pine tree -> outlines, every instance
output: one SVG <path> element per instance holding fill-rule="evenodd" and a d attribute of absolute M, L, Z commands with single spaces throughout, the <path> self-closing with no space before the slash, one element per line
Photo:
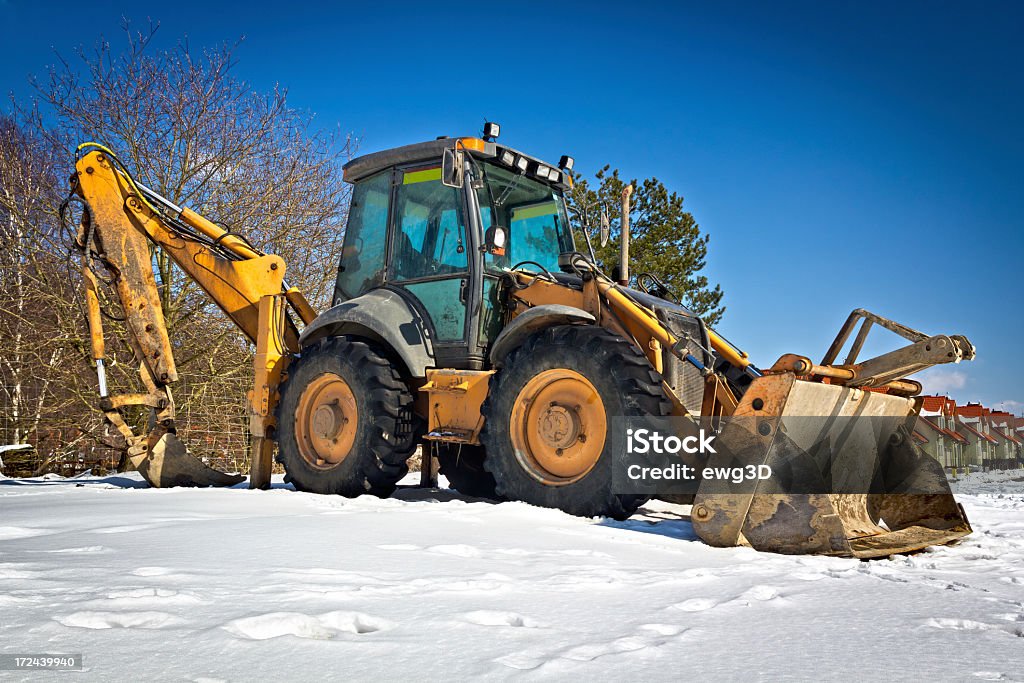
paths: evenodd
<path fill-rule="evenodd" d="M 593 229 L 592 239 L 599 266 L 609 275 L 618 264 L 621 217 L 621 193 L 627 184 L 633 184 L 630 217 L 630 264 L 631 284 L 635 285 L 637 275 L 647 272 L 656 275 L 682 303 L 700 316 L 710 325 L 716 325 L 722 318 L 726 308 L 720 304 L 724 294 L 718 284 L 711 286 L 706 276 L 699 273 L 706 265 L 709 236 L 702 232 L 692 214 L 684 209 L 684 198 L 675 192 L 669 192 L 663 183 L 656 178 L 624 182 L 617 171 L 607 165 L 595 174 L 594 183 L 574 174 L 574 187 L 568 198 L 570 213 L 573 217 L 576 243 L 582 251 L 586 251 L 586 238 L 582 231 L 584 221 Z M 605 247 L 600 246 L 597 231 L 601 209 L 608 211 L 611 227 L 611 238 Z"/>

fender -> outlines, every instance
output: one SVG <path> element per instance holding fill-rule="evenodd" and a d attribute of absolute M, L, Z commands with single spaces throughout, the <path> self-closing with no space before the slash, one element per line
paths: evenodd
<path fill-rule="evenodd" d="M 328 336 L 352 335 L 366 338 L 385 345 L 400 357 L 412 377 L 421 378 L 426 376 L 426 369 L 435 365 L 431 340 L 424 332 L 426 325 L 419 313 L 400 294 L 382 287 L 334 306 L 324 312 L 303 330 L 299 338 L 300 347 L 305 348 Z"/>
<path fill-rule="evenodd" d="M 493 343 L 489 355 L 493 367 L 501 367 L 507 355 L 524 342 L 527 337 L 537 331 L 554 325 L 575 324 L 596 324 L 596 318 L 591 314 L 579 308 L 558 304 L 547 304 L 536 306 L 517 316 L 503 329 Z"/>

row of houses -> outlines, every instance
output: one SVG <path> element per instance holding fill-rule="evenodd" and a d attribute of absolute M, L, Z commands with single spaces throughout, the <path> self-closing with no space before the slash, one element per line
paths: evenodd
<path fill-rule="evenodd" d="M 1016 469 L 1024 466 L 1024 419 L 1007 412 L 989 409 L 978 403 L 959 405 L 951 398 L 944 396 L 924 396 L 922 409 L 912 436 L 924 450 L 950 470 Z"/>

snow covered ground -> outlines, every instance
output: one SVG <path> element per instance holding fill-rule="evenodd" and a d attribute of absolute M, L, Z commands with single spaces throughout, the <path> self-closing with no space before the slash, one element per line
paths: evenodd
<path fill-rule="evenodd" d="M 960 545 L 884 561 L 784 556 L 706 547 L 695 537 L 680 508 L 657 502 L 627 522 L 582 519 L 517 503 L 472 502 L 446 491 L 403 490 L 394 499 L 346 499 L 297 493 L 277 484 L 274 490 L 150 490 L 133 477 L 0 480 L 0 653 L 83 653 L 85 674 L 3 672 L 0 679 L 49 680 L 61 675 L 90 680 L 289 680 L 336 676 L 344 680 L 684 680 L 1024 680 L 1024 472 L 971 475 L 955 485 L 976 531 Z"/>

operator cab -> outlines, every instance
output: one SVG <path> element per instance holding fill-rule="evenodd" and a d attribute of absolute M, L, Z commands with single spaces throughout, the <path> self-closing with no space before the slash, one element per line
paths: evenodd
<path fill-rule="evenodd" d="M 483 370 L 487 348 L 502 328 L 502 314 L 496 297 L 501 273 L 522 264 L 527 270 L 557 272 L 559 254 L 575 251 L 563 194 L 570 186 L 571 159 L 563 156 L 563 167 L 552 165 L 494 142 L 478 138 L 444 138 L 361 156 L 345 165 L 344 178 L 354 186 L 333 303 L 334 307 L 382 288 L 397 294 L 417 313 L 417 325 L 430 348 L 437 367 Z"/>

